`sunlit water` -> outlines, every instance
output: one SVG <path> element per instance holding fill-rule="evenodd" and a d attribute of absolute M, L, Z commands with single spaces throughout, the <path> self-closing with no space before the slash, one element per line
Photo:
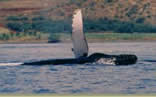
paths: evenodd
<path fill-rule="evenodd" d="M 77 64 L 71 65 L 70 64 L 66 65 L 52 66 L 54 65 L 44 66 L 0 66 L 0 93 L 22 93 L 26 94 L 35 93 L 55 93 L 60 94 L 83 93 L 87 94 L 94 93 L 100 94 L 107 93 L 116 94 L 120 93 L 125 94 L 133 94 L 156 93 L 156 62 L 149 62 L 143 60 L 156 60 L 156 43 L 148 42 L 144 43 L 142 42 L 138 43 L 95 43 L 89 44 L 90 48 L 90 53 L 97 52 L 101 52 L 109 54 L 136 54 L 139 58 L 138 63 L 130 66 L 113 66 L 93 64 L 81 65 Z M 27 62 L 47 59 L 60 58 L 70 58 L 74 56 L 71 51 L 72 45 L 70 44 L 0 44 L 0 63 L 11 62 Z"/>

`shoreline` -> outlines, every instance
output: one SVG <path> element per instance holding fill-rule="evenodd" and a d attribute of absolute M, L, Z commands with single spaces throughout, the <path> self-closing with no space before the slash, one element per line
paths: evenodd
<path fill-rule="evenodd" d="M 114 33 L 102 32 L 94 33 L 96 32 L 88 33 L 89 32 L 85 33 L 86 38 L 89 44 L 90 43 L 95 43 L 112 42 L 156 42 L 156 33 Z M 11 38 L 7 40 L 0 40 L 0 44 L 19 44 L 36 43 L 49 43 L 48 41 L 53 41 L 55 42 L 51 42 L 50 43 L 67 43 L 71 43 L 72 42 L 71 38 L 71 34 L 69 33 L 55 33 L 53 37 L 49 40 L 49 37 L 51 35 L 42 33 L 40 39 L 37 38 L 37 36 L 31 36 L 27 35 L 29 36 L 15 37 Z M 59 40 L 58 42 L 54 40 Z"/>
<path fill-rule="evenodd" d="M 107 39 L 107 41 L 101 40 L 96 41 L 92 40 L 87 40 L 89 44 L 90 43 L 143 43 L 143 42 L 147 43 L 151 43 L 156 42 L 156 40 L 115 40 L 111 41 L 113 40 L 108 41 Z M 64 41 L 58 42 L 50 43 L 47 41 L 8 41 L 10 42 L 7 41 L 3 42 L 5 41 L 0 41 L 0 44 L 55 44 L 68 43 L 72 43 L 72 41 Z"/>

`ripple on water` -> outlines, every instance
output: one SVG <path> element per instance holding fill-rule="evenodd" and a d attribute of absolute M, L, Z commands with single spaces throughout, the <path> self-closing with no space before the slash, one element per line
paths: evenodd
<path fill-rule="evenodd" d="M 37 89 L 39 90 L 34 90 L 33 92 L 38 94 L 43 93 L 49 94 L 52 93 L 57 93 L 55 91 L 47 89 Z"/>
<path fill-rule="evenodd" d="M 104 43 L 100 44 L 90 44 L 91 52 L 97 52 L 97 51 L 116 54 L 129 52 L 138 55 L 139 59 L 138 63 L 134 65 L 130 66 L 112 66 L 101 64 L 87 64 L 81 65 L 77 64 L 71 65 L 71 64 L 56 66 L 16 66 L 12 67 L 6 66 L 0 67 L 0 93 L 58 93 L 62 94 L 75 93 L 116 93 L 134 94 L 139 93 L 139 94 L 148 93 L 156 93 L 156 67 L 155 62 L 147 62 L 143 60 L 150 59 L 151 57 L 153 61 L 156 57 L 155 53 L 156 47 L 155 43 L 122 43 L 118 44 L 114 43 Z M 73 56 L 71 50 L 71 44 L 43 44 L 45 45 L 39 44 L 17 45 L 9 44 L 2 45 L 0 47 L 0 62 L 22 62 L 33 61 L 37 60 L 44 59 L 71 57 Z M 137 47 L 141 47 L 143 49 L 135 48 Z M 104 49 L 108 47 L 110 49 Z M 154 44 L 155 46 L 150 46 Z M 149 49 L 149 47 L 154 49 Z M 64 48 L 64 50 L 61 49 Z"/>

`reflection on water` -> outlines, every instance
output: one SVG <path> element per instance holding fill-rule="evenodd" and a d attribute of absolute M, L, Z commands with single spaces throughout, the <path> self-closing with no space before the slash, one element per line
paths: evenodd
<path fill-rule="evenodd" d="M 113 54 L 128 53 L 135 54 L 140 58 L 137 64 L 130 66 L 110 66 L 90 64 L 86 65 L 79 65 L 77 64 L 73 65 L 67 64 L 69 65 L 51 66 L 16 66 L 12 67 L 8 66 L 0 66 L 0 93 L 57 93 L 61 94 L 72 93 L 115 93 L 134 94 L 139 93 L 137 94 L 148 93 L 156 93 L 156 62 L 143 61 L 146 60 L 156 60 L 156 53 L 155 55 L 156 47 L 156 43 L 93 43 L 89 44 L 90 48 L 90 53 L 95 52 L 101 52 L 109 54 Z M 26 62 L 39 60 L 43 59 L 60 58 L 64 58 L 73 57 L 71 50 L 72 44 L 0 44 L 0 62 Z"/>

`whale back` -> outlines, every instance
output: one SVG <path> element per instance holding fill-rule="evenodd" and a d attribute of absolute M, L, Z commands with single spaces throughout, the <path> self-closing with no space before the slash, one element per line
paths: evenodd
<path fill-rule="evenodd" d="M 74 13 L 73 17 L 72 30 L 72 35 L 73 49 L 74 54 L 76 58 L 85 57 L 88 55 L 88 46 L 85 35 L 84 36 L 83 28 L 83 24 L 82 13 L 81 9 L 77 9 Z"/>

